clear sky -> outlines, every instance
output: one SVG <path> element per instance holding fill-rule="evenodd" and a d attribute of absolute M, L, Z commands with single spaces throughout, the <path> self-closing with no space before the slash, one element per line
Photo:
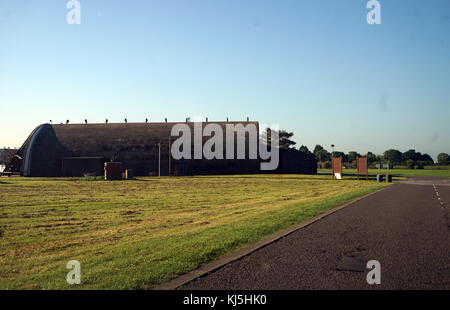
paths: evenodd
<path fill-rule="evenodd" d="M 171 121 L 182 121 L 189 116 L 208 116 L 210 120 L 243 120 L 248 116 L 263 123 L 278 123 L 281 128 L 295 132 L 294 140 L 311 148 L 318 143 L 329 149 L 332 143 L 336 145 L 336 150 L 380 153 L 389 148 L 395 148 L 405 151 L 410 148 L 435 156 L 440 152 L 450 152 L 450 0 L 380 0 L 382 7 L 382 25 L 370 25 L 366 23 L 367 0 L 148 0 L 137 1 L 81 0 L 81 25 L 66 24 L 67 0 L 0 0 L 0 146 L 19 147 L 34 127 L 44 122 L 82 122 L 86 118 L 91 122 L 121 122 L 125 117 L 130 121 L 161 121 L 166 117 Z"/>

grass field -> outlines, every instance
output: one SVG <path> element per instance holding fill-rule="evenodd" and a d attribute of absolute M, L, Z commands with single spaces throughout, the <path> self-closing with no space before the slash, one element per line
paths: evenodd
<path fill-rule="evenodd" d="M 146 178 L 127 181 L 90 181 L 74 179 L 0 178 L 0 289 L 146 289 L 189 271 L 221 255 L 258 240 L 267 235 L 307 219 L 364 194 L 388 185 L 367 181 L 344 180 L 332 181 L 329 176 L 279 175 L 245 176 Z M 81 264 L 82 284 L 69 286 L 65 280 L 67 272 L 66 265 L 69 260 L 79 260 Z"/>
<path fill-rule="evenodd" d="M 392 169 L 388 172 L 393 175 L 419 176 L 425 176 L 446 177 L 450 177 L 450 167 L 447 169 Z M 377 170 L 379 169 L 369 169 L 369 174 L 377 174 L 381 172 L 381 174 L 386 174 L 388 173 L 387 169 Z M 356 169 L 344 169 L 343 172 L 345 174 L 349 174 L 351 175 L 356 174 Z M 319 173 L 324 174 L 331 174 L 331 169 L 319 169 Z"/>

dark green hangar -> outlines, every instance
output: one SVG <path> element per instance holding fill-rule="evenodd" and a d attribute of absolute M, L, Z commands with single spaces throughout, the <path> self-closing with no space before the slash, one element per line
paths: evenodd
<path fill-rule="evenodd" d="M 159 175 L 200 175 L 233 174 L 280 173 L 298 173 L 313 174 L 317 172 L 316 162 L 313 157 L 295 150 L 280 150 L 278 169 L 271 171 L 260 171 L 260 158 L 250 158 L 249 153 L 251 135 L 247 133 L 240 137 L 244 139 L 245 151 L 245 158 L 234 156 L 230 159 L 226 159 L 229 154 L 225 142 L 222 149 L 224 159 L 211 159 L 194 157 L 195 144 L 194 139 L 196 127 L 193 122 L 177 123 L 147 123 L 63 124 L 56 125 L 48 124 L 43 124 L 34 129 L 18 151 L 16 155 L 7 166 L 7 170 L 29 177 L 74 177 L 88 175 L 103 175 L 103 171 L 105 162 L 121 162 L 124 169 L 132 169 L 135 175 L 140 176 Z M 182 124 L 191 131 L 190 147 L 192 155 L 190 159 L 183 158 L 175 159 L 171 151 L 172 146 L 179 137 L 171 134 L 172 128 L 178 124 Z M 233 125 L 256 128 L 259 137 L 259 122 L 206 122 L 200 124 L 200 133 L 208 124 L 215 124 L 217 129 L 222 129 L 223 139 L 225 141 L 227 126 Z M 236 133 L 232 152 L 236 153 L 239 142 L 239 134 Z M 211 136 L 200 136 L 202 146 Z"/>

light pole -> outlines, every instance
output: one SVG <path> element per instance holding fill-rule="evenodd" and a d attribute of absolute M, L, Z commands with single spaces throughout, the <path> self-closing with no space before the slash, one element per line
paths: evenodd
<path fill-rule="evenodd" d="M 162 175 L 160 174 L 161 170 L 161 141 L 159 141 L 159 142 L 155 144 L 155 146 L 158 145 L 158 177 L 159 177 Z"/>
<path fill-rule="evenodd" d="M 333 180 L 335 176 L 334 175 L 334 150 L 335 145 L 333 144 L 331 144 L 332 151 L 331 156 L 332 173 L 332 175 Z"/>

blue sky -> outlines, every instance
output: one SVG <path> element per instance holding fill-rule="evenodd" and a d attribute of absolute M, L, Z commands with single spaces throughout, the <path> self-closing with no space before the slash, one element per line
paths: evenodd
<path fill-rule="evenodd" d="M 147 117 L 153 121 L 183 121 L 186 117 L 207 116 L 211 120 L 243 120 L 248 116 L 263 123 L 278 123 L 280 127 L 294 132 L 296 142 L 312 148 L 318 143 L 327 148 L 333 143 L 337 150 L 380 153 L 389 148 L 397 148 L 404 151 L 410 148 L 435 156 L 440 152 L 450 151 L 450 0 L 417 1 L 380 0 L 382 7 L 382 25 L 368 25 L 366 21 L 366 0 L 157 0 L 137 1 L 81 0 L 81 25 L 67 25 L 66 20 L 66 0 L 0 0 L 0 146 L 20 146 L 34 127 L 51 119 L 55 122 L 81 122 L 86 118 L 91 122 L 118 121 L 142 121 Z"/>

